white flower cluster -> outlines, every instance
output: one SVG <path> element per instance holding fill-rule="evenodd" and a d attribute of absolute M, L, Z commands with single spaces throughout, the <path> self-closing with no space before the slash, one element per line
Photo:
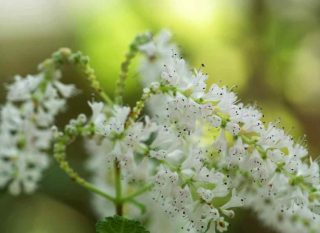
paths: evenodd
<path fill-rule="evenodd" d="M 65 106 L 66 99 L 73 95 L 75 89 L 74 85 L 67 85 L 59 82 L 60 72 L 54 72 L 50 78 L 43 73 L 33 76 L 27 76 L 26 78 L 16 77 L 14 82 L 8 86 L 7 103 L 1 107 L 0 118 L 0 189 L 8 185 L 9 192 L 16 195 L 22 192 L 30 193 L 34 191 L 44 169 L 47 168 L 49 160 L 47 155 L 48 151 L 51 147 L 52 134 L 51 129 L 55 117 Z"/>
<path fill-rule="evenodd" d="M 156 37 L 153 46 L 148 45 L 149 51 L 144 47 L 140 50 L 147 55 L 141 68 L 144 81 L 155 64 L 162 64 L 162 70 L 156 74 L 156 69 L 153 74 L 162 85 L 168 85 L 173 87 L 177 90 L 165 96 L 163 105 L 150 105 L 155 116 L 151 119 L 156 122 L 159 128 L 156 138 L 149 146 L 149 156 L 158 159 L 161 164 L 155 177 L 155 199 L 161 202 L 166 212 L 174 216 L 179 213 L 190 222 L 184 228 L 190 231 L 205 232 L 226 231 L 228 224 L 224 219 L 234 216 L 232 208 L 245 206 L 254 209 L 265 223 L 281 232 L 300 233 L 318 232 L 320 228 L 320 205 L 319 198 L 320 190 L 319 165 L 309 157 L 306 149 L 293 141 L 292 137 L 271 123 L 265 127 L 261 120 L 262 114 L 252 106 L 246 106 L 238 101 L 236 95 L 225 87 L 220 87 L 215 84 L 207 88 L 205 81 L 207 77 L 198 70 L 191 72 L 183 59 L 179 56 L 178 52 L 172 52 L 167 33 L 161 36 Z"/>

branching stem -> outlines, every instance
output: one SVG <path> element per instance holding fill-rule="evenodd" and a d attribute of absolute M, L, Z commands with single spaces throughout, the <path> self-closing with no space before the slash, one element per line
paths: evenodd
<path fill-rule="evenodd" d="M 39 65 L 39 69 L 47 76 L 51 73 L 57 70 L 61 70 L 65 65 L 74 65 L 79 67 L 84 74 L 86 78 L 90 83 L 92 88 L 98 93 L 105 103 L 112 104 L 112 101 L 108 95 L 104 92 L 100 83 L 97 79 L 94 69 L 90 66 L 88 57 L 84 55 L 80 52 L 73 52 L 67 48 L 62 48 L 53 54 L 52 57 L 47 59 Z"/>
<path fill-rule="evenodd" d="M 64 133 L 61 132 L 56 134 L 59 134 L 55 136 L 54 151 L 54 157 L 57 162 L 62 170 L 74 181 L 85 188 L 105 198 L 110 201 L 114 202 L 115 198 L 96 187 L 92 184 L 88 182 L 84 179 L 71 167 L 66 159 L 66 152 L 67 144 L 70 144 L 75 138 L 77 136 L 82 132 L 80 131 L 88 130 L 89 128 L 90 127 L 85 127 L 79 128 L 81 127 L 78 128 L 83 130 L 81 130 L 72 132 Z"/>
<path fill-rule="evenodd" d="M 121 63 L 121 67 L 119 77 L 117 81 L 115 93 L 116 99 L 116 103 L 120 104 L 121 105 L 123 101 L 123 98 L 125 86 L 125 82 L 128 76 L 129 68 L 130 65 L 132 61 L 139 51 L 139 47 L 144 44 L 150 41 L 152 37 L 150 33 L 144 33 L 146 34 L 141 34 L 135 37 L 135 38 L 130 45 L 129 49 L 125 56 L 125 60 Z"/>

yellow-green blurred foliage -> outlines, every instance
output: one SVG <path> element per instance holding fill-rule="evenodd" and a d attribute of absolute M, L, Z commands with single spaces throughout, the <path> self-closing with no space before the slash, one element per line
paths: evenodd
<path fill-rule="evenodd" d="M 320 120 L 320 2 L 316 0 L 178 0 L 99 0 L 92 1 L 78 0 L 14 0 L 10 1 L 0 0 L 0 98 L 3 102 L 5 96 L 3 84 L 15 74 L 35 73 L 37 64 L 60 47 L 69 47 L 75 50 L 81 50 L 91 57 L 91 62 L 106 90 L 112 95 L 119 69 L 119 65 L 131 40 L 137 33 L 149 30 L 155 33 L 162 28 L 170 29 L 183 55 L 197 69 L 203 62 L 210 78 L 209 83 L 217 82 L 234 87 L 243 101 L 261 107 L 265 114 L 265 121 L 277 121 L 299 140 L 306 134 L 311 154 L 316 157 L 320 150 Z M 32 233 L 69 232 L 86 233 L 93 232 L 95 217 L 90 209 L 88 192 L 74 185 L 54 166 L 46 174 L 39 194 L 32 197 L 11 198 L 4 194 L 0 197 L 0 233 Z M 67 82 L 76 82 L 86 93 L 81 101 L 73 100 L 66 117 L 61 116 L 60 125 L 85 107 L 87 112 L 85 97 L 94 98 L 85 81 L 73 70 L 67 70 Z M 270 232 L 254 220 L 253 215 L 245 212 L 235 219 L 229 232 L 245 233 L 262 232 Z M 132 67 L 126 90 L 126 102 L 132 105 L 141 93 L 136 61 Z M 71 151 L 71 159 L 75 166 L 82 174 L 87 175 L 81 165 L 85 157 L 82 150 L 76 148 Z"/>

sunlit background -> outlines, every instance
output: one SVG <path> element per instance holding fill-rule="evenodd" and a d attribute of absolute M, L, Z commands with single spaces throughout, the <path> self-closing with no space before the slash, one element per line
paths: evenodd
<path fill-rule="evenodd" d="M 149 30 L 156 33 L 162 28 L 170 29 L 184 56 L 194 66 L 199 68 L 203 62 L 211 81 L 232 86 L 244 102 L 257 105 L 263 109 L 266 121 L 274 121 L 285 127 L 286 131 L 294 135 L 298 141 L 303 141 L 305 133 L 310 152 L 315 158 L 320 152 L 320 55 L 320 0 L 146 0 L 6 0 L 0 0 L 0 101 L 4 102 L 5 90 L 4 85 L 16 74 L 24 75 L 36 72 L 37 64 L 61 46 L 83 51 L 91 57 L 91 62 L 106 90 L 112 95 L 119 69 L 119 65 L 130 42 L 137 33 Z M 55 165 L 45 173 L 40 190 L 34 195 L 14 198 L 4 193 L 0 193 L 0 233 L 93 233 L 96 219 L 90 207 L 88 193 L 69 180 Z M 95 98 L 87 84 L 75 70 L 66 69 L 66 82 L 76 82 L 84 91 L 79 99 L 73 100 L 66 114 L 70 117 L 81 111 L 88 111 L 85 99 Z M 231 224 L 230 233 L 271 233 L 248 211 L 242 211 Z M 126 94 L 127 103 L 132 105 L 141 93 L 138 77 L 134 63 L 128 83 Z M 82 151 L 80 142 L 70 150 L 72 164 L 85 176 L 89 176 L 82 166 L 87 155 Z M 61 115 L 58 123 L 63 124 L 68 117 Z"/>

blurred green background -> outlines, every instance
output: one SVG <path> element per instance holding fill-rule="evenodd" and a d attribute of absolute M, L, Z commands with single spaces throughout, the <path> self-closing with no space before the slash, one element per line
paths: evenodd
<path fill-rule="evenodd" d="M 203 62 L 206 66 L 205 71 L 209 73 L 210 81 L 237 87 L 235 90 L 244 102 L 257 105 L 263 109 L 266 121 L 281 121 L 280 125 L 285 127 L 286 131 L 294 135 L 299 142 L 305 139 L 301 136 L 305 134 L 311 155 L 317 156 L 320 151 L 320 90 L 320 0 L 314 0 L 148 0 L 96 0 L 92 1 L 78 0 L 0 0 L 0 99 L 3 103 L 5 96 L 5 83 L 9 82 L 15 74 L 25 75 L 36 72 L 37 64 L 61 46 L 83 51 L 91 57 L 91 62 L 106 90 L 112 95 L 119 69 L 119 65 L 130 42 L 137 33 L 149 30 L 155 33 L 163 28 L 170 29 L 185 58 L 195 67 L 200 67 Z M 14 198 L 4 193 L 0 194 L 0 233 L 93 233 L 96 219 L 90 207 L 88 192 L 72 183 L 54 164 L 45 174 L 39 190 L 36 195 Z M 65 82 L 74 82 L 85 91 L 80 97 L 72 100 L 67 113 L 59 118 L 59 124 L 65 123 L 67 119 L 82 111 L 89 112 L 85 99 L 95 98 L 87 84 L 74 69 L 66 69 Z M 242 211 L 231 224 L 230 233 L 271 233 L 256 221 L 253 214 L 247 211 Z M 132 105 L 141 93 L 137 72 L 133 68 L 128 82 L 126 96 L 127 103 Z M 72 164 L 85 176 L 89 176 L 81 166 L 86 157 L 80 142 L 70 150 Z"/>

